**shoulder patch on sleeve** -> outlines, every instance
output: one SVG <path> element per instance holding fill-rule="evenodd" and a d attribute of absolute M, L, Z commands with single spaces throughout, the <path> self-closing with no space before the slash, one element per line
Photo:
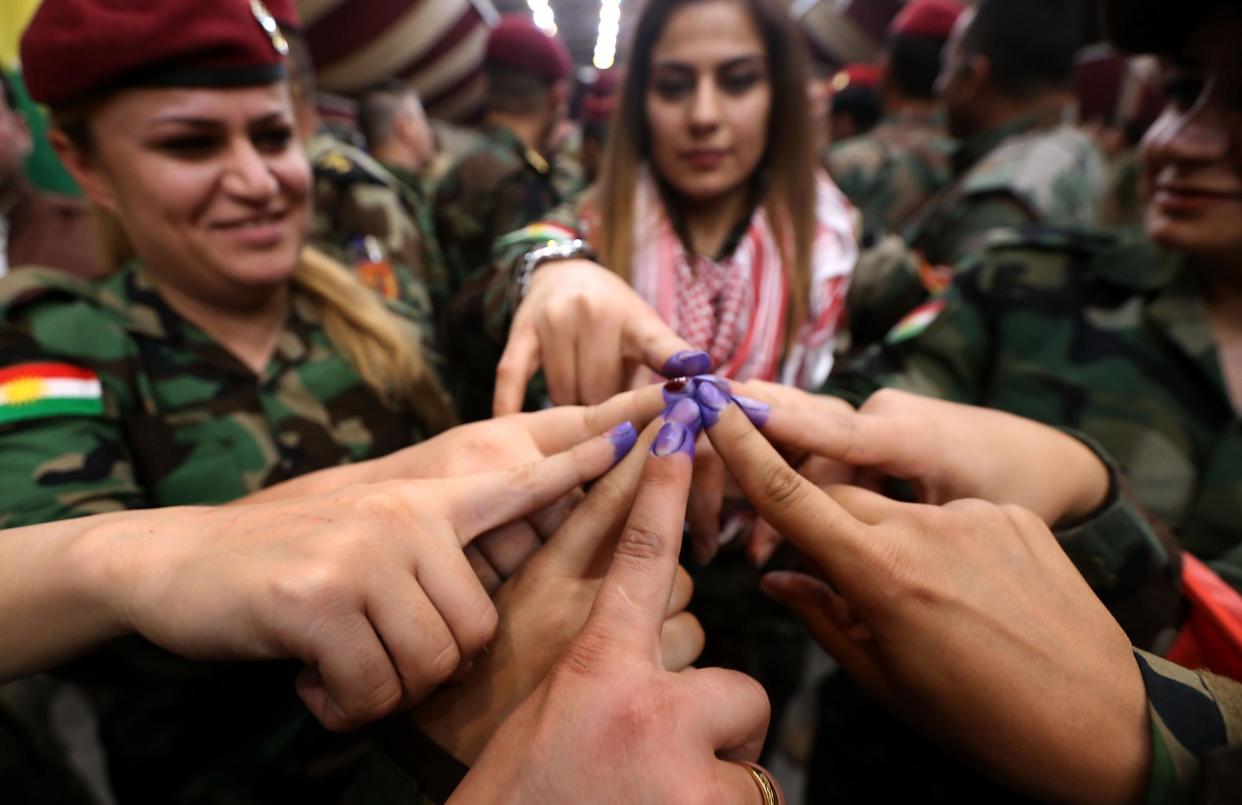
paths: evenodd
<path fill-rule="evenodd" d="M 934 299 L 914 309 L 895 325 L 886 338 L 886 343 L 895 344 L 915 338 L 924 332 L 935 320 L 944 309 L 946 303 L 941 299 Z"/>
<path fill-rule="evenodd" d="M 101 383 L 96 372 L 80 366 L 65 363 L 45 362 L 27 362 L 0 368 L 0 424 L 18 421 L 63 416 L 102 416 L 104 412 Z"/>

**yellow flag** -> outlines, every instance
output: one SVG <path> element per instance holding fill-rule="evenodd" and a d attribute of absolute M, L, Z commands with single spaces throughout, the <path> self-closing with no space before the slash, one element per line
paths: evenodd
<path fill-rule="evenodd" d="M 11 70 L 16 66 L 18 59 L 20 37 L 41 0 L 4 0 L 3 8 L 0 12 L 0 66 Z"/>

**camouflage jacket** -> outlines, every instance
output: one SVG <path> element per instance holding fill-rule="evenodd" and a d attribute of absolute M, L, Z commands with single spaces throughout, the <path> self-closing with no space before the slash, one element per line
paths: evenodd
<path fill-rule="evenodd" d="M 490 263 L 493 244 L 497 238 L 540 219 L 562 202 L 558 179 L 552 165 L 540 154 L 528 148 L 509 129 L 499 126 L 489 126 L 475 145 L 460 157 L 440 180 L 435 193 L 434 207 L 435 229 L 446 255 L 454 289 L 460 288 L 478 271 Z"/>
<path fill-rule="evenodd" d="M 1000 227 L 1039 225 L 1090 227 L 1096 223 L 1106 184 L 1104 158 L 1087 135 L 1069 126 L 1046 127 L 1038 117 L 1028 116 L 962 141 L 952 156 L 953 181 L 923 207 L 901 236 L 883 240 L 862 254 L 851 290 L 849 313 L 855 347 L 879 341 L 903 315 L 946 285 L 955 264 L 982 249 L 989 233 Z"/>
<path fill-rule="evenodd" d="M 388 299 L 415 302 L 428 293 L 439 310 L 450 294 L 446 264 L 435 236 L 430 203 L 422 185 L 385 167 L 361 150 L 323 133 L 312 139 L 307 148 L 314 176 L 314 212 L 311 228 L 311 243 L 353 269 L 362 281 Z"/>
<path fill-rule="evenodd" d="M 295 288 L 288 323 L 269 366 L 259 377 L 163 301 L 140 268 L 132 266 L 97 285 L 31 268 L 0 280 L 0 368 L 46 363 L 71 365 L 99 377 L 97 410 L 73 415 L 22 413 L 11 402 L 0 426 L 0 523 L 13 526 L 130 508 L 227 502 L 256 490 L 311 471 L 385 454 L 420 440 L 424 430 L 411 414 L 385 407 L 327 338 L 311 300 Z M 329 802 L 340 797 L 367 745 L 368 735 L 335 736 L 320 728 L 293 692 L 294 664 L 204 664 L 177 659 L 143 640 L 123 640 L 78 663 L 69 673 L 84 683 L 97 709 L 113 783 L 122 802 Z"/>
<path fill-rule="evenodd" d="M 1221 803 L 1238 801 L 1242 791 L 1242 683 L 1203 671 L 1193 671 L 1137 650 L 1136 656 L 1147 692 L 1152 734 L 1152 763 L 1144 802 L 1150 805 L 1174 805 L 1187 802 Z"/>
<path fill-rule="evenodd" d="M 867 133 L 830 146 L 824 152 L 821 162 L 837 185 L 863 215 L 864 233 L 902 232 L 911 218 L 950 181 L 952 142 L 934 122 L 919 115 L 896 114 L 887 117 Z"/>
<path fill-rule="evenodd" d="M 949 400 L 1000 409 L 1087 435 L 1113 457 L 1128 477 L 1138 501 L 1173 530 L 1180 545 L 1209 564 L 1228 583 L 1242 590 L 1242 427 L 1226 387 L 1206 308 L 1192 273 L 1180 258 L 1158 252 L 1143 241 L 1116 236 L 1075 234 L 1047 229 L 994 234 L 986 253 L 963 269 L 943 298 L 912 314 L 885 342 L 837 371 L 825 389 L 857 402 L 881 386 L 893 386 Z M 1144 566 L 1168 561 L 1156 551 L 1109 549 L 1105 544 L 1093 559 L 1099 579 L 1092 583 L 1111 608 L 1144 573 Z"/>

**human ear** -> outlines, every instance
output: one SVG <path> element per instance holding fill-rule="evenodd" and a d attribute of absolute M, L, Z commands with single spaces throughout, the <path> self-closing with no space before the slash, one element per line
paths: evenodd
<path fill-rule="evenodd" d="M 90 202 L 115 215 L 117 211 L 117 204 L 111 182 L 93 155 L 81 149 L 61 130 L 53 129 L 49 134 L 49 141 L 55 153 Z"/>

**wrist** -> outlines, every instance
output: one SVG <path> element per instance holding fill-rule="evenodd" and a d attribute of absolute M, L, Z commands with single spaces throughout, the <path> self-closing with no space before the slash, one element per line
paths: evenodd
<path fill-rule="evenodd" d="M 69 583 L 84 596 L 85 602 L 99 619 L 96 624 L 100 637 L 106 640 L 136 631 L 135 597 L 153 571 L 154 552 L 148 549 L 150 541 L 145 535 L 157 532 L 154 524 L 148 522 L 149 512 L 127 512 L 122 515 L 108 515 L 91 519 L 87 527 L 73 535 L 63 554 Z"/>
<path fill-rule="evenodd" d="M 1068 451 L 1065 467 L 1074 469 L 1066 475 L 1071 479 L 1067 485 L 1071 492 L 1061 514 L 1051 525 L 1055 528 L 1066 528 L 1085 521 L 1106 507 L 1116 496 L 1116 475 L 1117 469 L 1102 448 L 1084 435 L 1071 430 L 1062 430 L 1062 438 L 1067 439 Z"/>
<path fill-rule="evenodd" d="M 594 262 L 598 260 L 596 254 L 584 240 L 576 239 L 571 241 L 549 244 L 528 252 L 516 266 L 509 284 L 509 296 L 510 310 L 515 311 L 527 295 L 536 271 L 550 263 L 574 260 L 586 260 Z"/>

